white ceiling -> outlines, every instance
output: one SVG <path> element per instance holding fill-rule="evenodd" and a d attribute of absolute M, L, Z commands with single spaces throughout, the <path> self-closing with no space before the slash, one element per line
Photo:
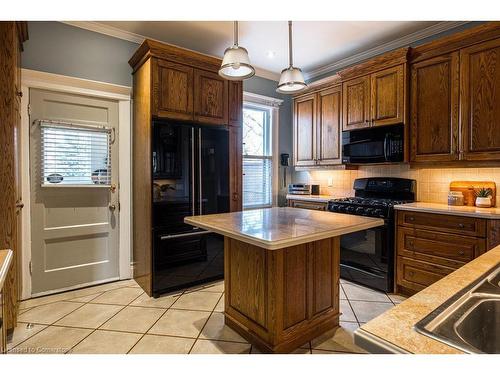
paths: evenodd
<path fill-rule="evenodd" d="M 413 41 L 456 26 L 453 22 L 448 23 L 432 21 L 309 21 L 298 21 L 293 24 L 294 65 L 301 68 L 310 78 L 323 73 L 332 65 L 352 56 L 377 47 L 388 50 L 400 46 L 393 44 L 395 40 Z M 233 23 L 228 21 L 107 21 L 105 22 L 91 22 L 103 32 L 113 31 L 134 37 L 146 37 L 169 43 L 214 56 L 222 57 L 225 49 L 233 43 Z M 260 75 L 276 79 L 280 71 L 288 65 L 287 21 L 239 21 L 239 44 L 248 50 L 252 64 L 260 71 Z M 268 56 L 269 50 L 274 53 L 273 59 Z"/>

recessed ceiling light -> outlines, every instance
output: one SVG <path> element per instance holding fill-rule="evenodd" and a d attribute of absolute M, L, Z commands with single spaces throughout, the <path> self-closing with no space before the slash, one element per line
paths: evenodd
<path fill-rule="evenodd" d="M 273 59 L 276 55 L 277 54 L 273 51 L 268 51 L 267 53 L 267 57 L 271 59 Z"/>

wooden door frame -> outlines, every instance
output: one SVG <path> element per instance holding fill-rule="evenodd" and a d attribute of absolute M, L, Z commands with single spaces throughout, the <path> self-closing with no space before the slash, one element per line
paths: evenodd
<path fill-rule="evenodd" d="M 120 222 L 119 229 L 119 279 L 128 279 L 132 277 L 131 243 L 132 223 L 132 203 L 131 190 L 132 186 L 131 173 L 131 87 L 112 84 L 26 69 L 22 69 L 21 132 L 21 173 L 22 193 L 24 205 L 21 215 L 22 224 L 21 273 L 23 281 L 20 296 L 20 300 L 31 298 L 32 294 L 30 269 L 31 251 L 31 210 L 30 193 L 31 189 L 30 178 L 29 139 L 29 89 L 41 89 L 64 93 L 83 95 L 104 99 L 110 99 L 118 101 L 119 129 L 118 133 L 119 161 L 118 165 L 119 181 Z M 78 285 L 82 287 L 88 285 Z"/>

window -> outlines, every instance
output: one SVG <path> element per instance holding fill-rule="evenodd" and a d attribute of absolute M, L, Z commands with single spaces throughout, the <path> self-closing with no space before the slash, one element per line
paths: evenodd
<path fill-rule="evenodd" d="M 109 128 L 69 125 L 58 123 L 41 121 L 41 166 L 42 186 L 67 185 L 111 185 L 111 132 Z"/>
<path fill-rule="evenodd" d="M 273 167 L 272 150 L 272 113 L 271 109 L 260 106 L 245 104 L 243 110 L 243 208 L 271 207 L 273 199 L 272 172 Z"/>

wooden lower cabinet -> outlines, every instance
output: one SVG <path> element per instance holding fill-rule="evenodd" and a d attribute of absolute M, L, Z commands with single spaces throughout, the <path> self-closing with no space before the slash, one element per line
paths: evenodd
<path fill-rule="evenodd" d="M 300 200 L 296 200 L 290 199 L 292 200 L 288 200 L 288 206 L 291 207 L 307 209 L 325 211 L 327 210 L 328 203 L 326 202 L 317 202 Z"/>
<path fill-rule="evenodd" d="M 500 220 L 493 220 L 470 217 L 407 211 L 397 211 L 396 245 L 396 288 L 395 292 L 408 295 L 413 294 L 425 288 L 454 271 L 498 244 L 498 229 L 500 225 Z"/>
<path fill-rule="evenodd" d="M 275 250 L 269 250 L 231 238 L 225 237 L 225 323 L 251 342 L 264 352 L 286 353 L 295 349 L 328 330 L 338 326 L 340 313 L 339 309 L 340 241 L 339 237 L 326 239 Z"/>

